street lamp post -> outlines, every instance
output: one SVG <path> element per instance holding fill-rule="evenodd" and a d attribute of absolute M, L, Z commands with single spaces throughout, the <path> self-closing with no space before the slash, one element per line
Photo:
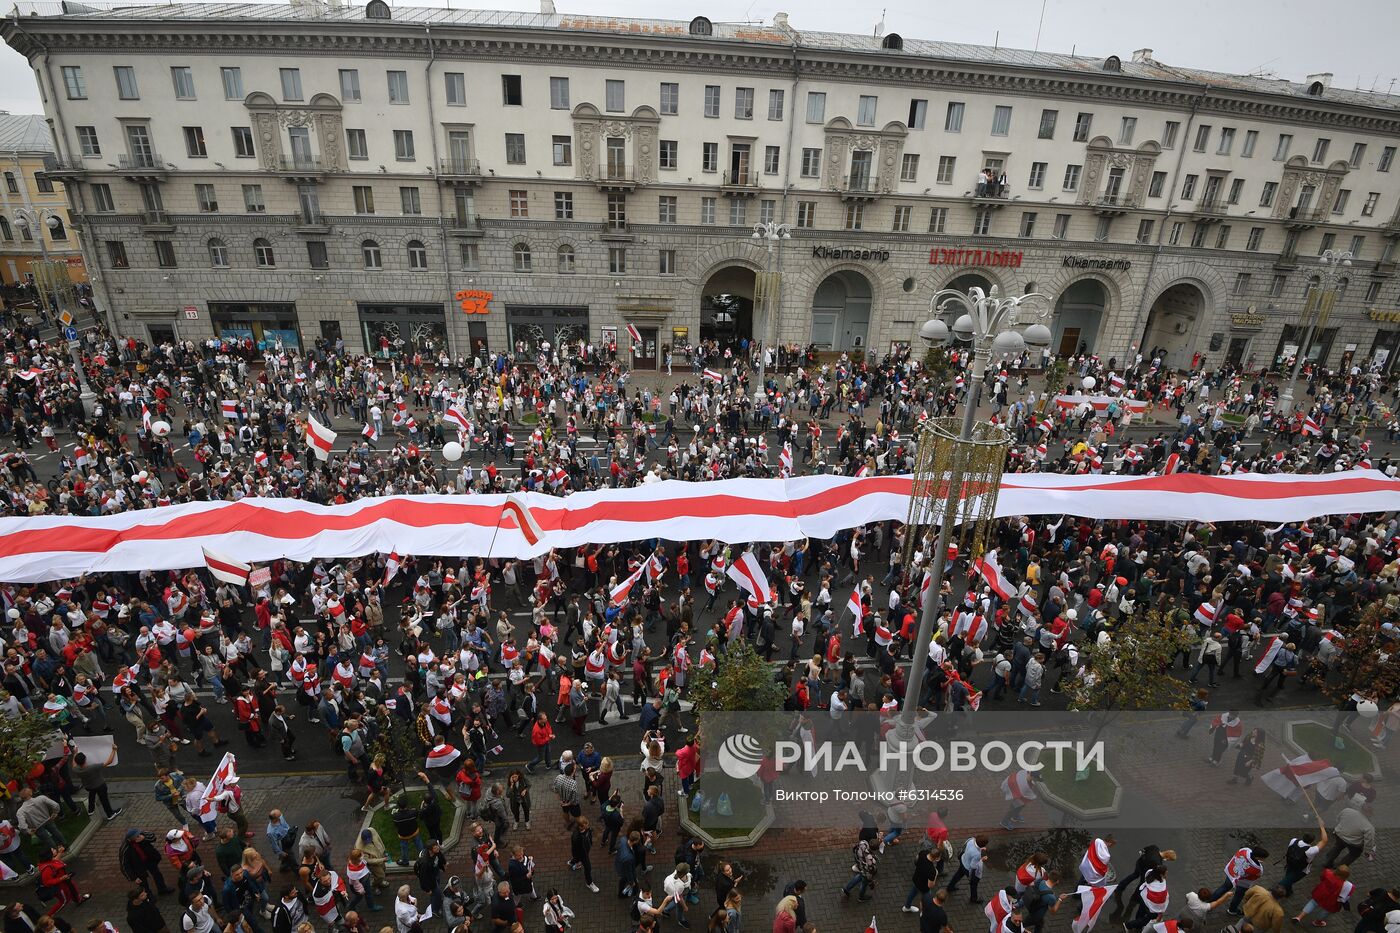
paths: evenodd
<path fill-rule="evenodd" d="M 778 274 L 774 272 L 775 249 L 782 240 L 791 238 L 792 224 L 768 221 L 755 223 L 752 238 L 765 243 L 767 250 L 767 258 L 761 291 L 764 309 L 758 358 L 758 373 L 761 391 L 766 389 L 764 357 L 769 347 L 770 322 L 773 317 L 773 298 L 777 288 Z"/>
<path fill-rule="evenodd" d="M 971 376 L 957 443 L 974 443 L 977 405 L 990 358 L 994 353 L 1001 357 L 1019 353 L 1028 347 L 1045 348 L 1051 343 L 1050 329 L 1042 322 L 1050 313 L 1049 299 L 1037 293 L 1003 298 L 995 285 L 987 292 L 975 286 L 965 293 L 950 289 L 939 290 L 930 301 L 931 313 L 962 309 L 951 330 L 935 316 L 920 327 L 920 336 L 930 343 L 943 344 L 951 338 L 971 344 L 974 356 Z M 937 541 L 930 555 L 930 581 L 923 605 L 899 727 L 900 739 L 907 742 L 912 737 L 928 659 L 928 649 L 941 608 L 940 588 L 959 501 L 964 496 L 962 471 L 955 469 L 946 479 Z M 916 477 L 916 481 L 937 490 L 945 480 L 942 476 Z M 920 444 L 932 441 L 931 436 L 921 437 Z M 1038 310 L 1031 307 L 1033 302 L 1042 304 Z M 989 503 L 983 503 L 983 510 L 989 512 Z M 998 476 L 1005 463 L 997 465 Z M 996 495 L 993 488 L 984 495 Z"/>
<path fill-rule="evenodd" d="M 1326 249 L 1319 258 L 1322 264 L 1319 284 L 1309 291 L 1304 314 L 1305 330 L 1295 356 L 1289 379 L 1278 401 L 1277 408 L 1278 413 L 1286 416 L 1292 413 L 1294 406 L 1294 387 L 1299 377 L 1303 361 L 1313 340 L 1318 324 L 1326 319 L 1336 298 L 1335 288 L 1343 267 L 1350 267 L 1354 255 L 1350 251 Z"/>
<path fill-rule="evenodd" d="M 13 209 L 15 226 L 21 230 L 31 230 L 39 246 L 43 265 L 46 271 L 51 268 L 43 227 L 47 227 L 51 231 L 60 229 L 64 222 L 57 211 L 51 208 L 18 207 Z M 83 370 L 76 341 L 66 341 L 80 388 L 80 401 L 86 415 L 91 416 L 95 408 L 96 397 Z M 54 294 L 55 304 L 59 311 L 67 310 L 64 305 L 65 290 L 49 285 Z M 47 315 L 47 305 L 43 290 L 39 288 L 41 305 L 45 306 L 45 318 Z M 40 277 L 36 276 L 34 281 L 39 282 Z"/>

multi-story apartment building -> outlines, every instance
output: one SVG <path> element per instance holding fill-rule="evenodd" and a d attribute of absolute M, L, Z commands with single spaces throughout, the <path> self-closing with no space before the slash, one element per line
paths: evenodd
<path fill-rule="evenodd" d="M 444 341 L 455 356 L 506 343 L 610 339 L 632 323 L 645 337 L 635 363 L 654 367 L 665 345 L 740 334 L 835 349 L 882 351 L 913 338 L 936 289 L 977 284 L 1048 296 L 1057 348 L 1118 357 L 1157 346 L 1178 366 L 1193 359 L 1268 362 L 1290 344 L 1323 248 L 1352 250 L 1342 294 L 1313 351 L 1331 364 L 1393 361 L 1400 342 L 1395 253 L 1400 230 L 1400 97 L 1338 89 L 1325 74 L 1302 83 L 1171 68 L 1145 50 L 1102 58 L 805 31 L 782 15 L 760 26 L 390 7 L 376 0 L 364 7 L 180 4 L 114 9 L 22 4 L 0 33 L 32 62 L 57 150 L 50 176 L 64 180 L 100 278 L 97 291 L 124 329 L 191 338 L 227 333 L 301 345 L 325 335 L 368 350 Z M 792 238 L 770 244 L 751 237 L 756 222 L 791 223 Z"/>
<path fill-rule="evenodd" d="M 16 115 L 0 112 L 0 206 L 0 283 L 11 286 L 39 278 L 43 284 L 47 278 L 60 283 L 64 277 L 73 284 L 86 281 L 82 252 L 73 233 L 64 191 L 45 173 L 53 156 L 52 139 L 43 115 Z M 46 275 L 39 270 L 46 257 L 56 270 Z"/>

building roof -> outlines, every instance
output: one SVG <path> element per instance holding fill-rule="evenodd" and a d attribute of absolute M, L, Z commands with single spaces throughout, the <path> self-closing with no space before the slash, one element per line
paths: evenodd
<path fill-rule="evenodd" d="M 801 30 L 757 23 L 712 23 L 709 35 L 692 34 L 690 21 L 573 14 L 393 6 L 391 23 L 405 24 L 612 34 L 637 38 L 651 37 L 746 43 L 790 48 L 795 40 L 799 49 L 926 59 L 931 62 L 1014 67 L 1183 84 L 1346 105 L 1400 110 L 1400 94 L 1326 87 L 1317 95 L 1311 81 L 1297 82 L 1265 75 L 1244 75 L 1169 66 L 1145 56 L 1140 59 L 1123 51 L 1117 71 L 1106 71 L 1103 57 L 904 38 L 900 50 L 885 49 L 881 37 Z M 20 19 L 32 16 L 74 19 L 158 20 L 168 22 L 226 21 L 374 23 L 385 21 L 367 18 L 365 5 L 356 1 L 342 6 L 343 0 L 295 0 L 289 3 L 116 3 L 31 0 L 13 5 Z"/>
<path fill-rule="evenodd" d="M 0 112 L 0 152 L 52 152 L 51 138 L 43 115 L 16 115 Z"/>

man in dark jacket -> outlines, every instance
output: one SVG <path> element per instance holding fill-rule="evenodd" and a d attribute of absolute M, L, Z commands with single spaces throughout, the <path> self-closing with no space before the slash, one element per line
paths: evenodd
<path fill-rule="evenodd" d="M 422 891 L 428 894 L 434 915 L 441 916 L 443 907 L 443 875 L 446 869 L 446 859 L 442 852 L 440 843 L 433 839 L 414 864 L 414 871 Z"/>
<path fill-rule="evenodd" d="M 166 883 L 158 867 L 162 856 L 155 846 L 153 834 L 134 828 L 128 830 L 118 852 L 119 867 L 124 877 L 138 884 L 152 897 L 172 893 L 173 889 Z M 149 883 L 155 881 L 156 891 L 152 891 Z"/>
<path fill-rule="evenodd" d="M 127 924 L 132 933 L 160 933 L 168 928 L 165 920 L 147 888 L 139 884 L 128 893 L 128 905 L 126 913 Z"/>

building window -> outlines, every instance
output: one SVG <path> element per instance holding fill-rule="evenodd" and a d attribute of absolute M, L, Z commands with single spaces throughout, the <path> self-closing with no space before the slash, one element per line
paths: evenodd
<path fill-rule="evenodd" d="M 784 119 L 785 103 L 785 92 L 781 89 L 770 89 L 768 97 L 768 119 L 771 121 L 780 121 Z"/>
<path fill-rule="evenodd" d="M 301 76 L 298 68 L 280 68 L 279 73 L 283 100 L 288 101 L 303 101 L 303 94 Z"/>
<path fill-rule="evenodd" d="M 1253 130 L 1249 130 L 1246 133 L 1241 153 L 1242 158 L 1252 158 L 1254 154 L 1260 132 Z"/>
<path fill-rule="evenodd" d="M 41 171 L 34 173 L 35 184 L 38 192 L 45 193 L 54 193 L 53 182 Z"/>
<path fill-rule="evenodd" d="M 1164 125 L 1162 136 L 1160 142 L 1161 148 L 1165 150 L 1174 148 L 1177 137 L 1179 133 L 1181 124 L 1177 121 L 1166 121 Z"/>
<path fill-rule="evenodd" d="M 1037 212 L 1023 212 L 1021 219 L 1019 231 L 1019 236 L 1023 238 L 1030 238 L 1034 236 L 1034 232 L 1037 216 Z"/>
<path fill-rule="evenodd" d="M 168 240 L 155 240 L 153 243 L 156 255 L 158 268 L 176 268 L 177 264 L 173 243 Z"/>
<path fill-rule="evenodd" d="M 820 124 L 824 122 L 824 118 L 826 102 L 826 94 L 822 92 L 807 92 L 806 119 L 808 123 Z"/>
<path fill-rule="evenodd" d="M 1148 191 L 1148 197 L 1162 197 L 1167 177 L 1167 173 L 1163 171 L 1154 171 L 1150 179 Z"/>
<path fill-rule="evenodd" d="M 1170 230 L 1168 238 L 1169 244 L 1175 246 L 1179 245 L 1184 226 L 1184 222 L 1174 222 Z"/>
<path fill-rule="evenodd" d="M 510 218 L 528 218 L 528 191 L 524 189 L 509 189 L 508 196 Z"/>
<path fill-rule="evenodd" d="M 227 246 L 223 240 L 216 238 L 208 240 L 207 247 L 211 267 L 217 269 L 227 269 L 229 266 Z"/>
<path fill-rule="evenodd" d="M 846 204 L 844 223 L 844 229 L 855 231 L 863 229 L 863 205 L 853 202 Z"/>
<path fill-rule="evenodd" d="M 901 173 L 900 178 L 902 182 L 916 182 L 918 173 L 919 159 L 920 158 L 918 154 L 907 153 L 902 156 Z"/>
<path fill-rule="evenodd" d="M 931 210 L 928 228 L 928 233 L 941 234 L 946 233 L 946 226 L 948 214 L 948 209 L 944 207 L 934 207 Z"/>
<path fill-rule="evenodd" d="M 207 158 L 207 149 L 202 127 L 196 126 L 184 126 L 183 132 L 188 158 Z"/>
<path fill-rule="evenodd" d="M 342 103 L 360 102 L 362 98 L 358 69 L 339 69 L 338 73 Z"/>
<path fill-rule="evenodd" d="M 700 224 L 713 225 L 716 221 L 716 198 L 712 197 L 702 197 L 700 203 Z"/>
<path fill-rule="evenodd" d="M 139 92 L 133 66 L 114 66 L 113 70 L 118 92 L 119 99 L 126 100 L 134 100 L 139 99 Z"/>
<path fill-rule="evenodd" d="M 1275 274 L 1272 279 L 1270 293 L 1270 297 L 1281 297 L 1286 289 L 1287 276 L 1283 274 Z"/>
<path fill-rule="evenodd" d="M 371 271 L 377 271 L 382 270 L 382 251 L 378 242 L 368 239 L 361 242 L 362 261 L 364 269 Z"/>
<path fill-rule="evenodd" d="M 449 106 L 466 106 L 465 79 L 464 73 L 456 72 L 446 72 L 444 76 L 444 83 L 446 102 Z"/>
<path fill-rule="evenodd" d="M 200 212 L 212 213 L 218 211 L 218 204 L 215 189 L 212 184 L 195 184 L 196 201 Z"/>
<path fill-rule="evenodd" d="M 658 165 L 661 170 L 675 170 L 678 166 L 678 142 L 674 140 L 660 140 L 658 150 Z"/>
<path fill-rule="evenodd" d="M 1361 260 L 1365 241 L 1364 235 L 1357 234 L 1352 237 L 1349 247 L 1349 251 L 1353 254 L 1353 259 Z"/>
<path fill-rule="evenodd" d="M 554 196 L 554 211 L 556 220 L 574 220 L 574 212 L 573 193 L 566 191 L 555 191 Z M 523 197 L 519 203 L 523 209 L 527 205 Z M 516 202 L 512 200 L 512 208 L 514 209 Z M 514 215 L 511 216 L 527 216 L 527 214 Z M 523 196 L 524 191 L 519 192 Z"/>
<path fill-rule="evenodd" d="M 95 126 L 77 126 L 76 128 L 81 156 L 89 157 L 101 157 L 101 149 Z"/>
<path fill-rule="evenodd" d="M 1114 218 L 1110 216 L 1102 216 L 1098 218 L 1094 239 L 1097 242 L 1107 242 L 1110 238 L 1112 223 Z"/>
<path fill-rule="evenodd" d="M 677 255 L 675 250 L 658 250 L 658 273 L 662 275 L 674 275 L 677 271 Z"/>
<path fill-rule="evenodd" d="M 427 249 L 421 240 L 410 240 L 407 245 L 407 251 L 410 270 L 423 271 L 428 269 Z"/>
<path fill-rule="evenodd" d="M 1081 112 L 1077 114 L 1073 137 L 1073 141 L 1078 142 L 1086 142 L 1089 138 L 1092 127 L 1093 117 L 1092 113 Z"/>
<path fill-rule="evenodd" d="M 574 274 L 576 271 L 576 254 L 574 248 L 566 243 L 557 248 L 556 253 L 556 269 L 559 274 Z"/>
<path fill-rule="evenodd" d="M 330 268 L 326 242 L 318 240 L 308 240 L 306 244 L 307 248 L 309 266 L 313 269 L 322 270 Z"/>
<path fill-rule="evenodd" d="M 240 66 L 223 66 L 220 70 L 224 95 L 227 100 L 241 100 L 245 97 Z"/>
<path fill-rule="evenodd" d="M 1368 285 L 1365 297 L 1367 303 L 1375 302 L 1379 296 L 1382 282 L 1373 280 Z"/>
<path fill-rule="evenodd" d="M 660 87 L 659 113 L 663 115 L 677 115 L 679 108 L 679 84 L 674 82 L 661 82 Z"/>
<path fill-rule="evenodd" d="M 718 171 L 718 143 L 714 142 L 704 142 L 702 145 L 702 171 L 709 173 Z"/>
<path fill-rule="evenodd" d="M 1008 136 L 1009 132 L 1012 110 L 1011 106 L 999 105 L 994 108 L 992 123 L 990 132 L 992 136 Z"/>
<path fill-rule="evenodd" d="M 513 261 L 513 268 L 516 273 L 530 273 L 532 270 L 532 261 L 530 247 L 524 243 L 517 243 L 512 247 Z"/>
<path fill-rule="evenodd" d="M 1066 168 L 1063 180 L 1062 188 L 1066 191 L 1076 191 L 1078 188 L 1082 166 L 1075 164 L 1068 164 Z"/>
<path fill-rule="evenodd" d="M 111 240 L 105 241 L 106 252 L 108 256 L 109 264 L 113 269 L 125 269 L 129 268 L 129 262 L 123 241 Z"/>
<path fill-rule="evenodd" d="M 571 137 L 566 135 L 557 135 L 552 137 L 552 152 L 553 164 L 557 166 L 567 166 L 572 164 L 572 144 Z"/>
<path fill-rule="evenodd" d="M 1250 273 L 1236 273 L 1232 294 L 1236 296 L 1242 296 L 1248 294 L 1251 277 Z"/>
<path fill-rule="evenodd" d="M 875 126 L 878 101 L 878 97 L 871 95 L 860 95 L 858 99 L 857 125 L 864 126 Z"/>
<path fill-rule="evenodd" d="M 901 205 L 894 208 L 892 227 L 892 232 L 909 232 L 910 223 L 912 212 L 912 206 Z"/>
<path fill-rule="evenodd" d="M 1217 235 L 1215 244 L 1215 248 L 1220 249 L 1227 249 L 1232 227 L 1229 225 L 1220 225 L 1217 230 Z"/>
<path fill-rule="evenodd" d="M 818 148 L 804 148 L 802 152 L 801 165 L 801 177 L 808 178 L 817 178 L 820 172 L 822 150 Z"/>
<path fill-rule="evenodd" d="M 617 79 L 606 79 L 605 84 L 605 111 L 610 112 L 625 112 L 625 81 Z"/>
<path fill-rule="evenodd" d="M 1038 139 L 1052 140 L 1054 137 L 1058 116 L 1058 110 L 1044 109 L 1041 114 L 1038 135 Z"/>
<path fill-rule="evenodd" d="M 1028 182 L 1028 189 L 1037 190 L 1043 189 L 1048 163 L 1044 162 L 1032 162 Z"/>
<path fill-rule="evenodd" d="M 352 186 L 352 193 L 355 213 L 362 215 L 371 215 L 375 213 L 375 209 L 372 186 Z"/>
<path fill-rule="evenodd" d="M 747 201 L 743 199 L 733 199 L 730 203 L 730 209 L 729 224 L 732 226 L 746 226 L 748 222 L 747 219 Z"/>
<path fill-rule="evenodd" d="M 1247 238 L 1246 251 L 1258 251 L 1260 248 L 1264 231 L 1264 227 L 1252 227 Z"/>
<path fill-rule="evenodd" d="M 948 102 L 945 115 L 945 132 L 956 133 L 961 131 L 965 107 L 964 102 Z"/>
<path fill-rule="evenodd" d="M 1321 255 L 1327 251 L 1333 249 L 1335 244 L 1335 234 L 1331 233 L 1324 233 L 1321 238 L 1318 249 L 1318 255 Z"/>
<path fill-rule="evenodd" d="M 1226 202 L 1231 205 L 1239 204 L 1245 182 L 1242 178 L 1232 179 Z"/>
<path fill-rule="evenodd" d="M 658 223 L 665 224 L 673 224 L 677 223 L 678 206 L 678 198 L 675 196 L 663 196 L 658 197 Z"/>
<path fill-rule="evenodd" d="M 401 197 L 401 211 L 403 215 L 422 215 L 421 203 L 420 190 L 417 186 L 402 186 L 399 188 Z"/>
<path fill-rule="evenodd" d="M 503 105 L 508 106 L 521 106 L 523 102 L 522 79 L 520 75 L 502 75 L 502 83 Z"/>
<path fill-rule="evenodd" d="M 1135 242 L 1140 245 L 1149 245 L 1151 242 L 1155 225 L 1155 221 L 1151 219 L 1141 219 L 1139 224 Z"/>
<path fill-rule="evenodd" d="M 1124 116 L 1121 120 L 1118 140 L 1118 144 L 1124 146 L 1132 144 L 1137 122 L 1137 118 Z"/>
<path fill-rule="evenodd" d="M 1382 150 L 1377 166 L 1377 172 L 1389 172 L 1396 152 L 1396 146 L 1386 146 Z"/>
<path fill-rule="evenodd" d="M 105 183 L 91 184 L 91 192 L 93 197 L 94 209 L 96 213 L 113 213 L 115 209 L 109 185 Z"/>
<path fill-rule="evenodd" d="M 1052 231 L 1052 239 L 1063 240 L 1067 238 L 1068 228 L 1071 215 L 1062 213 L 1056 215 Z"/>
<path fill-rule="evenodd" d="M 1361 211 L 1362 216 L 1373 216 L 1378 202 L 1379 192 L 1369 192 L 1366 198 Z"/>
<path fill-rule="evenodd" d="M 460 271 L 467 272 L 479 271 L 480 267 L 478 245 L 474 243 L 462 243 L 459 247 L 459 261 Z"/>
<path fill-rule="evenodd" d="M 190 66 L 172 66 L 170 70 L 175 97 L 181 100 L 191 100 L 196 99 L 195 86 Z"/>
<path fill-rule="evenodd" d="M 736 87 L 735 92 L 734 119 L 752 120 L 754 111 L 754 89 L 750 87 Z"/>
<path fill-rule="evenodd" d="M 760 223 L 770 223 L 774 221 L 776 216 L 776 200 L 765 199 L 760 201 L 759 205 L 760 209 L 759 216 Z"/>
<path fill-rule="evenodd" d="M 941 184 L 953 184 L 956 162 L 956 157 L 952 156 L 940 156 L 936 176 L 936 183 Z"/>
<path fill-rule="evenodd" d="M 609 262 L 609 274 L 622 275 L 627 273 L 626 249 L 622 247 L 610 247 L 608 250 Z"/>
<path fill-rule="evenodd" d="M 1184 200 L 1190 200 L 1194 197 L 1194 193 L 1198 180 L 1198 175 L 1194 174 L 1187 174 L 1184 178 L 1180 197 Z"/>
<path fill-rule="evenodd" d="M 87 95 L 81 67 L 77 66 L 63 66 L 61 70 L 67 98 L 71 100 L 85 99 Z"/>
<path fill-rule="evenodd" d="M 570 109 L 570 92 L 569 81 L 567 77 L 554 76 L 549 78 L 550 98 L 550 109 L 566 110 Z M 519 85 L 517 77 L 517 99 L 519 95 Z"/>
<path fill-rule="evenodd" d="M 1285 161 L 1288 156 L 1293 137 L 1291 134 L 1280 134 L 1278 140 L 1273 158 L 1276 161 Z"/>
<path fill-rule="evenodd" d="M 506 163 L 511 164 L 525 164 L 526 160 L 525 141 L 525 134 L 515 133 L 506 133 L 505 140 Z"/>
<path fill-rule="evenodd" d="M 974 214 L 974 222 L 972 232 L 974 236 L 985 236 L 990 234 L 992 211 L 986 208 L 978 208 Z"/>
<path fill-rule="evenodd" d="M 256 154 L 254 147 L 253 136 L 250 127 L 240 127 L 230 127 L 236 158 L 254 158 Z"/>
<path fill-rule="evenodd" d="M 1337 194 L 1332 213 L 1335 215 L 1341 215 L 1345 213 L 1351 192 L 1349 189 L 1340 189 Z"/>
<path fill-rule="evenodd" d="M 1206 233 L 1208 229 L 1208 225 L 1199 221 L 1193 228 L 1190 245 L 1194 248 L 1203 248 L 1205 244 Z"/>
<path fill-rule="evenodd" d="M 1208 146 L 1209 138 L 1213 127 L 1210 125 L 1202 124 L 1198 126 L 1193 146 L 1194 152 L 1205 152 Z"/>
<path fill-rule="evenodd" d="M 397 161 L 415 161 L 415 148 L 412 130 L 394 130 L 393 135 L 395 147 L 395 157 Z"/>
<path fill-rule="evenodd" d="M 1311 162 L 1316 164 L 1324 162 L 1326 160 L 1330 146 L 1330 139 L 1326 138 L 1319 138 L 1315 144 L 1312 157 Z"/>
<path fill-rule="evenodd" d="M 798 201 L 797 208 L 796 226 L 799 228 L 809 229 L 815 226 L 815 220 L 816 202 L 812 201 Z"/>
<path fill-rule="evenodd" d="M 1227 127 L 1222 127 L 1220 137 L 1217 148 L 1217 155 L 1230 155 L 1232 150 L 1236 132 L 1235 128 Z"/>
<path fill-rule="evenodd" d="M 1277 189 L 1277 182 L 1265 182 L 1262 189 L 1259 207 L 1266 208 L 1272 207 L 1275 197 Z"/>
<path fill-rule="evenodd" d="M 265 213 L 266 207 L 261 184 L 244 184 L 241 186 L 245 207 L 245 211 L 249 213 Z"/>
<path fill-rule="evenodd" d="M 911 99 L 907 125 L 909 129 L 924 129 L 926 124 L 928 100 L 924 99 Z"/>
<path fill-rule="evenodd" d="M 368 160 L 366 131 L 362 129 L 347 129 L 347 157 L 351 160 Z"/>
<path fill-rule="evenodd" d="M 707 118 L 718 118 L 720 113 L 720 98 L 721 90 L 720 86 L 714 85 L 706 85 L 704 89 L 704 106 L 703 115 Z"/>
<path fill-rule="evenodd" d="M 257 238 L 253 242 L 256 265 L 260 268 L 276 268 L 275 256 L 272 245 L 267 239 Z"/>

